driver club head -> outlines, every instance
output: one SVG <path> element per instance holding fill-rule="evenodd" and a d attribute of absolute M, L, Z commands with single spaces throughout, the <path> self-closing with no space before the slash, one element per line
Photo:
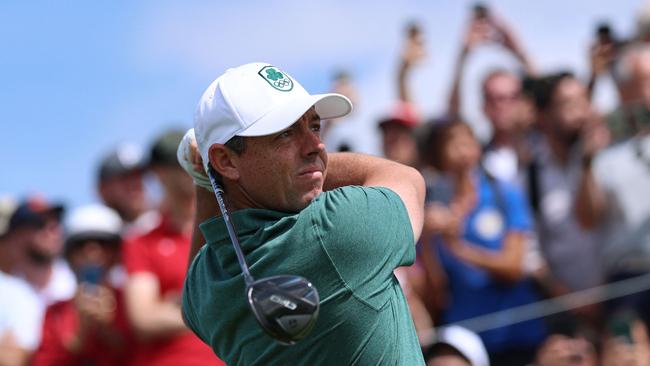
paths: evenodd
<path fill-rule="evenodd" d="M 300 276 L 284 275 L 279 275 L 258 280 L 248 286 L 247 291 L 249 304 L 259 324 L 269 335 L 281 344 L 290 345 L 294 344 L 308 335 L 315 325 L 319 311 L 319 297 L 316 288 L 306 279 Z"/>

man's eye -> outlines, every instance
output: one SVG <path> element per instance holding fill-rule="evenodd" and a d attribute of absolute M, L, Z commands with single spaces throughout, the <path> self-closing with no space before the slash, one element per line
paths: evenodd
<path fill-rule="evenodd" d="M 316 132 L 320 132 L 321 130 L 321 125 L 319 124 L 314 124 L 314 126 L 313 124 L 311 128 L 312 130 L 312 131 Z"/>
<path fill-rule="evenodd" d="M 278 138 L 287 138 L 291 136 L 292 135 L 292 131 L 291 130 L 287 130 L 283 132 L 281 132 L 278 136 Z"/>

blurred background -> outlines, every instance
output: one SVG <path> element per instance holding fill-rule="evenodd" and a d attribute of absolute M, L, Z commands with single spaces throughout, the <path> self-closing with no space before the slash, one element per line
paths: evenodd
<path fill-rule="evenodd" d="M 270 62 L 297 80 L 311 93 L 339 92 L 352 99 L 355 110 L 342 119 L 323 121 L 322 138 L 330 152 L 353 151 L 381 156 L 419 169 L 427 184 L 424 227 L 415 264 L 395 270 L 409 305 L 424 357 L 429 366 L 444 365 L 454 357 L 464 366 L 650 365 L 650 94 L 650 2 L 640 0 L 454 1 L 269 1 L 265 2 L 147 1 L 0 3 L 0 102 L 2 106 L 0 208 L 0 365 L 188 365 L 221 364 L 212 351 L 186 328 L 180 314 L 180 299 L 188 262 L 194 210 L 194 185 L 176 161 L 176 150 L 185 130 L 192 126 L 194 109 L 205 88 L 228 68 L 251 62 Z"/>
<path fill-rule="evenodd" d="M 359 118 L 349 128 L 365 137 L 359 151 L 381 153 L 375 123 L 396 98 L 395 77 L 407 21 L 420 22 L 428 55 L 411 79 L 413 98 L 427 117 L 444 112 L 457 51 L 474 1 L 379 1 L 372 4 L 346 1 L 282 1 L 271 4 L 264 2 L 217 2 L 189 0 L 181 3 L 173 1 L 138 1 L 42 3 L 8 2 L 0 3 L 0 43 L 3 49 L 0 66 L 3 119 L 1 130 L 6 142 L 0 145 L 5 173 L 0 180 L 0 192 L 18 195 L 38 191 L 76 205 L 95 200 L 94 173 L 99 158 L 121 141 L 148 145 L 159 130 L 172 126 L 191 126 L 195 105 L 206 86 L 226 68 L 253 61 L 263 61 L 278 65 L 300 81 L 312 93 L 329 91 L 334 73 L 342 69 L 350 72 L 361 99 L 356 107 Z M 567 68 L 586 78 L 589 72 L 588 52 L 598 22 L 606 20 L 621 37 L 632 37 L 642 0 L 515 1 L 486 1 L 495 14 L 509 21 L 541 72 Z M 466 115 L 483 141 L 489 137 L 490 130 L 480 110 L 480 81 L 489 65 L 517 68 L 515 60 L 497 45 L 486 44 L 473 53 L 468 63 L 464 85 Z M 596 106 L 603 111 L 616 106 L 616 92 L 605 83 L 596 91 Z"/>

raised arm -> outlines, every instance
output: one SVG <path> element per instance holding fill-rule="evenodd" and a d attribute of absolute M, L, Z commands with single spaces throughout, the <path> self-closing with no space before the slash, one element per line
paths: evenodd
<path fill-rule="evenodd" d="M 407 80 L 412 67 L 423 59 L 426 55 L 420 29 L 417 25 L 414 24 L 409 27 L 405 46 L 399 63 L 398 76 L 398 96 L 400 101 L 407 103 L 412 103 L 412 98 Z"/>
<path fill-rule="evenodd" d="M 422 232 L 425 190 L 424 179 L 416 169 L 385 159 L 361 154 L 349 153 L 333 153 L 329 155 L 328 170 L 324 190 L 330 190 L 343 186 L 352 185 L 385 187 L 394 191 L 402 200 L 407 210 L 416 241 Z"/>
<path fill-rule="evenodd" d="M 200 186 L 195 186 L 196 194 L 196 210 L 195 214 L 191 245 L 188 262 L 188 269 L 194 258 L 205 242 L 202 232 L 200 231 L 199 224 L 212 217 L 221 215 L 221 212 L 218 206 L 214 193 L 207 190 Z"/>
<path fill-rule="evenodd" d="M 195 193 L 196 201 L 194 221 L 191 244 L 188 261 L 188 268 L 196 255 L 205 242 L 205 240 L 199 227 L 200 224 L 211 217 L 216 216 L 221 214 L 214 194 L 211 190 L 211 184 L 203 167 L 203 162 L 199 152 L 193 129 L 189 129 L 186 133 L 179 146 L 177 154 L 177 158 L 182 168 L 192 177 L 195 184 Z"/>
<path fill-rule="evenodd" d="M 462 106 L 461 99 L 461 86 L 465 68 L 465 64 L 468 56 L 476 45 L 488 39 L 489 27 L 485 20 L 479 19 L 473 19 L 470 23 L 464 34 L 461 49 L 455 64 L 447 111 L 448 116 L 452 118 L 459 118 Z"/>
<path fill-rule="evenodd" d="M 497 35 L 497 39 L 521 64 L 526 74 L 532 76 L 536 76 L 537 72 L 528 54 L 526 53 L 524 48 L 513 28 L 512 28 L 503 20 L 491 16 L 489 20 L 498 33 Z"/>
<path fill-rule="evenodd" d="M 575 212 L 577 220 L 581 226 L 587 229 L 591 229 L 598 225 L 605 213 L 606 209 L 607 201 L 605 192 L 595 179 L 592 167 L 592 161 L 597 152 L 609 144 L 610 138 L 610 133 L 601 121 L 596 120 L 586 126 L 583 132 L 583 161 L 581 174 L 575 202 Z"/>
<path fill-rule="evenodd" d="M 588 94 L 591 100 L 594 94 L 597 81 L 603 75 L 611 68 L 615 58 L 615 45 L 612 43 L 602 43 L 600 42 L 593 45 L 589 50 L 590 66 L 590 75 L 588 83 Z"/>

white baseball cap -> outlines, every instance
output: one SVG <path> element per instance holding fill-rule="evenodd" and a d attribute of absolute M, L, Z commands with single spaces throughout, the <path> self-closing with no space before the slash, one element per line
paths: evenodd
<path fill-rule="evenodd" d="M 100 204 L 89 204 L 75 209 L 69 214 L 64 223 L 66 242 L 66 247 L 76 241 L 87 239 L 96 239 L 119 240 L 123 223 L 118 214 L 112 209 Z"/>
<path fill-rule="evenodd" d="M 351 112 L 352 105 L 349 99 L 342 95 L 333 93 L 311 95 L 294 79 L 278 68 L 267 63 L 250 63 L 228 70 L 211 83 L 203 94 L 198 105 L 194 120 L 196 140 L 205 165 L 209 162 L 208 153 L 210 146 L 215 143 L 224 144 L 234 136 L 264 136 L 278 132 L 292 125 L 313 105 L 317 113 L 322 119 L 339 118 Z"/>
<path fill-rule="evenodd" d="M 455 325 L 441 327 L 436 333 L 436 339 L 434 346 L 437 344 L 446 344 L 454 348 L 470 361 L 471 366 L 490 366 L 489 357 L 485 347 L 480 337 L 475 333 L 463 327 Z"/>

